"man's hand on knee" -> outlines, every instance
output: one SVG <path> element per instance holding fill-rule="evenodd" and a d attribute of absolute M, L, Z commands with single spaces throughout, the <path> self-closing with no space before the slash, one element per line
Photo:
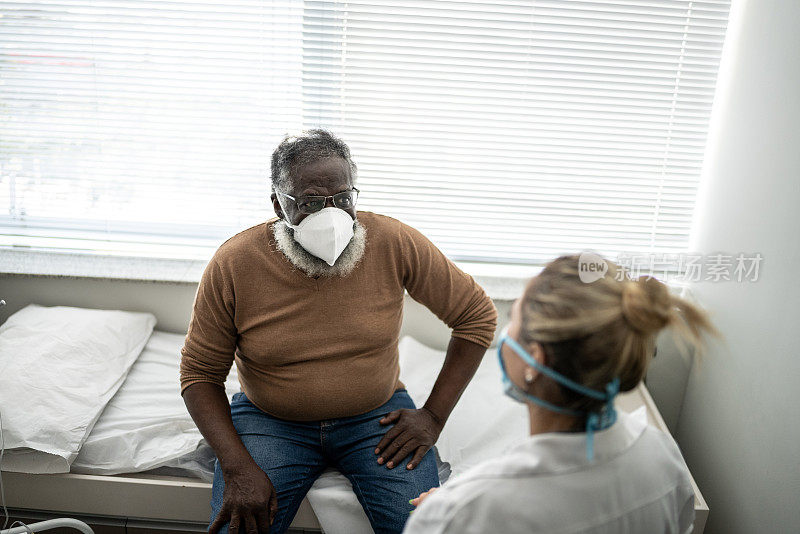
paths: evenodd
<path fill-rule="evenodd" d="M 385 461 L 388 469 L 392 469 L 410 454 L 414 455 L 406 466 L 407 469 L 413 469 L 419 464 L 424 456 L 436 442 L 442 429 L 442 424 L 429 410 L 422 409 L 400 409 L 391 412 L 379 421 L 381 425 L 395 424 L 392 428 L 388 430 L 375 449 L 375 454 L 379 456 L 377 463 L 382 465 Z"/>

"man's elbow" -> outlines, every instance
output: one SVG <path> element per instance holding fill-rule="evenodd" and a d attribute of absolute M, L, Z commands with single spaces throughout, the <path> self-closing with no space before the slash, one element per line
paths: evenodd
<path fill-rule="evenodd" d="M 497 325 L 498 314 L 493 302 L 488 298 L 482 299 L 478 305 L 474 307 L 462 323 L 454 327 L 453 332 L 454 337 L 459 337 L 473 342 L 487 348 L 492 344 Z"/>

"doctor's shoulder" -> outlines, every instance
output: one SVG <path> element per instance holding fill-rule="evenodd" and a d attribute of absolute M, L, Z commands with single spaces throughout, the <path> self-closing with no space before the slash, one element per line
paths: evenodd
<path fill-rule="evenodd" d="M 677 443 L 671 435 L 648 424 L 640 439 L 642 441 L 641 446 L 648 451 L 648 467 L 652 470 L 664 473 L 669 478 L 677 478 L 682 485 L 690 486 L 691 475 Z"/>
<path fill-rule="evenodd" d="M 492 474 L 490 464 L 483 464 L 479 470 L 471 469 L 455 479 L 451 479 L 421 504 L 415 511 L 404 532 L 406 534 L 426 533 L 457 534 L 483 534 L 492 530 L 511 534 L 510 525 L 516 523 L 513 510 L 509 510 L 510 503 L 506 492 L 509 486 L 504 483 L 505 476 L 501 474 Z M 524 525 L 520 524 L 526 531 L 531 526 L 527 520 Z"/>

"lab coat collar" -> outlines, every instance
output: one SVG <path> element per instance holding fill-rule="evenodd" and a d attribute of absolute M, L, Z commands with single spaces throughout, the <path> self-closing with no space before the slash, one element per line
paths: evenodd
<path fill-rule="evenodd" d="M 573 471 L 613 459 L 632 446 L 643 433 L 647 426 L 645 412 L 630 414 L 618 410 L 618 419 L 611 427 L 594 433 L 594 460 L 588 460 L 586 456 L 586 444 L 587 434 L 583 432 L 556 432 L 533 435 L 526 438 L 509 448 L 503 456 L 503 465 L 507 467 L 509 474 L 540 474 Z M 498 474 L 497 470 L 499 465 L 487 465 L 487 473 Z"/>

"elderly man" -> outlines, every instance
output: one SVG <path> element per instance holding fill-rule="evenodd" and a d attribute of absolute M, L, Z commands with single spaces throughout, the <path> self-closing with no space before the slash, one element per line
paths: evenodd
<path fill-rule="evenodd" d="M 285 532 L 313 481 L 328 466 L 334 466 L 348 478 L 376 533 L 401 531 L 412 507 L 408 500 L 439 484 L 432 446 L 493 337 L 497 311 L 482 289 L 416 230 L 392 218 L 356 210 L 355 168 L 346 144 L 324 130 L 312 130 L 299 136 L 285 138 L 272 156 L 272 203 L 278 218 L 248 229 L 227 240 L 208 263 L 198 289 L 181 361 L 181 391 L 190 414 L 217 455 L 210 531 Z M 424 406 L 417 409 L 399 380 L 398 345 L 405 290 L 452 328 L 452 337 L 442 369 Z M 242 388 L 229 405 L 222 385 L 235 360 Z"/>

